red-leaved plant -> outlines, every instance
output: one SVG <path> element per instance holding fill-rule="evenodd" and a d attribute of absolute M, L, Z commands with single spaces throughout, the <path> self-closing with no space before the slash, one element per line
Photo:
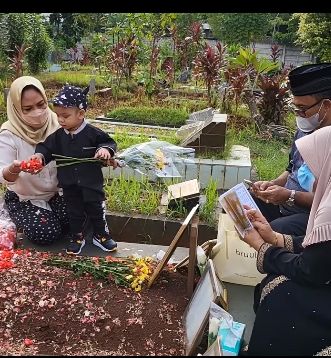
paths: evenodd
<path fill-rule="evenodd" d="M 192 62 L 193 66 L 193 75 L 198 79 L 203 80 L 207 88 L 208 94 L 209 102 L 211 102 L 211 92 L 212 86 L 217 85 L 220 80 L 220 71 L 222 66 L 225 63 L 222 58 L 222 50 L 219 53 L 219 49 L 222 49 L 220 46 L 215 49 L 206 43 L 204 47 L 197 55 L 194 61 Z"/>
<path fill-rule="evenodd" d="M 165 74 L 166 79 L 170 86 L 172 86 L 174 81 L 174 63 L 173 58 L 169 56 L 170 57 L 165 58 L 165 59 L 161 65 L 161 72 L 162 70 Z"/>
<path fill-rule="evenodd" d="M 271 47 L 271 51 L 270 58 L 272 61 L 273 62 L 278 62 L 281 52 L 281 51 L 280 47 L 276 44 L 273 44 Z"/>
<path fill-rule="evenodd" d="M 228 85 L 228 91 L 226 100 L 234 100 L 237 109 L 239 103 L 242 98 L 245 89 L 249 80 L 250 70 L 240 67 L 232 68 L 230 67 L 225 69 L 224 74 L 225 79 Z"/>
<path fill-rule="evenodd" d="M 260 74 L 258 78 L 257 84 L 262 91 L 258 105 L 259 111 L 262 116 L 264 120 L 264 124 L 270 124 L 283 125 L 284 116 L 286 111 L 287 103 L 289 99 L 289 90 L 287 82 L 287 77 L 289 70 L 284 68 L 277 74 L 269 75 Z"/>
<path fill-rule="evenodd" d="M 115 88 L 113 88 L 113 94 L 117 93 L 124 77 L 128 80 L 131 76 L 135 65 L 137 61 L 137 44 L 134 37 L 130 37 L 119 42 L 112 47 L 107 59 L 107 67 L 109 71 L 115 75 Z"/>

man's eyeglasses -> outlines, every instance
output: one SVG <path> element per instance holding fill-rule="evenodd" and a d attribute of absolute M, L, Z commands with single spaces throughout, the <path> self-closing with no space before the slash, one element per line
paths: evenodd
<path fill-rule="evenodd" d="M 319 100 L 319 101 L 312 105 L 304 109 L 296 107 L 294 104 L 290 104 L 289 106 L 292 111 L 296 114 L 302 117 L 304 117 L 306 116 L 306 112 L 310 109 L 317 105 L 325 99 L 326 98 L 323 98 Z"/>

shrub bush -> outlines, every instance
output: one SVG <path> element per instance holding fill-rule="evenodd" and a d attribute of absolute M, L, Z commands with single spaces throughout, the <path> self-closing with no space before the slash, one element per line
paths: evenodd
<path fill-rule="evenodd" d="M 144 106 L 130 107 L 124 106 L 122 107 L 118 107 L 107 113 L 107 117 L 113 118 L 120 121 L 127 122 L 142 124 L 165 126 L 174 127 L 179 127 L 185 124 L 187 119 L 188 119 L 189 115 L 186 111 L 182 109 L 159 107 L 150 107 Z"/>

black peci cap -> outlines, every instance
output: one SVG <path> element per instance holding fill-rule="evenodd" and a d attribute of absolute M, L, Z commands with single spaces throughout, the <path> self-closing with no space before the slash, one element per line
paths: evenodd
<path fill-rule="evenodd" d="M 315 94 L 329 90 L 331 90 L 331 63 L 320 63 L 318 64 L 314 64 L 304 65 L 294 69 L 288 74 L 290 88 L 293 95 L 298 96 L 310 95 Z"/>

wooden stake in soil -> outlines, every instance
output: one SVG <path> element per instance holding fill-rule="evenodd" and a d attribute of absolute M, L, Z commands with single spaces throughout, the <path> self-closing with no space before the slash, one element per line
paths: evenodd
<path fill-rule="evenodd" d="M 180 238 L 196 212 L 200 204 L 196 204 L 198 205 L 194 206 L 182 224 L 171 243 L 167 251 L 158 265 L 150 278 L 148 283 L 148 287 L 151 287 L 155 280 L 157 278 L 164 267 L 169 260 L 175 250 Z"/>
<path fill-rule="evenodd" d="M 187 290 L 187 294 L 190 298 L 192 294 L 194 289 L 195 268 L 196 264 L 197 254 L 197 250 L 198 228 L 199 218 L 196 214 L 192 220 L 189 239 L 190 240 L 189 247 L 189 262 L 188 269 Z"/>

